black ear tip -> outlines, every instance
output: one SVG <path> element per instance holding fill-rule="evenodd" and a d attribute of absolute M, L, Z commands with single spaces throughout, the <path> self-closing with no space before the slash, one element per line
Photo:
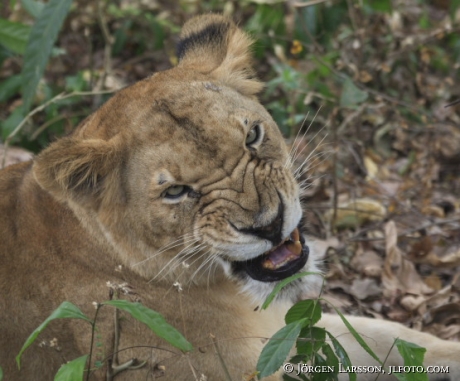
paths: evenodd
<path fill-rule="evenodd" d="M 221 15 L 213 14 L 198 16 L 191 19 L 183 26 L 180 39 L 177 48 L 177 55 L 180 61 L 189 51 L 191 51 L 202 48 L 209 48 L 217 50 L 225 49 L 228 34 L 232 26 L 234 26 L 233 22 L 229 19 Z"/>
<path fill-rule="evenodd" d="M 227 35 L 230 25 L 229 23 L 213 23 L 203 27 L 203 29 L 200 29 L 180 39 L 179 43 L 177 45 L 177 55 L 180 60 L 185 56 L 187 52 L 193 49 L 198 48 L 201 46 L 207 46 L 216 44 L 220 44 L 224 45 L 225 39 Z"/>

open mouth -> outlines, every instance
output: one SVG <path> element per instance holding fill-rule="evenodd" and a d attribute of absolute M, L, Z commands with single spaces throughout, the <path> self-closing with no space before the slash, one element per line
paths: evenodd
<path fill-rule="evenodd" d="M 273 248 L 269 251 L 259 256 L 247 261 L 238 261 L 233 263 L 235 271 L 244 271 L 253 279 L 264 282 L 272 282 L 284 279 L 300 271 L 305 265 L 308 259 L 309 253 L 309 249 L 298 228 L 296 228 L 289 237 L 284 240 L 281 244 Z"/>

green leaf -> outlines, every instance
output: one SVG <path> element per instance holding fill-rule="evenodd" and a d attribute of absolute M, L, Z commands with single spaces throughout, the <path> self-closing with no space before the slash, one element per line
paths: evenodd
<path fill-rule="evenodd" d="M 22 78 L 23 100 L 25 113 L 29 112 L 36 89 L 45 69 L 47 63 L 53 46 L 63 22 L 72 5 L 72 0 L 50 0 L 44 7 L 32 28 L 24 56 L 24 65 L 22 71 Z"/>
<path fill-rule="evenodd" d="M 0 368 L 0 381 L 4 380 L 3 379 L 3 371 L 1 367 Z"/>
<path fill-rule="evenodd" d="M 21 123 L 24 118 L 23 106 L 16 107 L 4 121 L 0 121 L 1 134 L 1 138 L 4 142 L 17 126 Z M 15 142 L 15 139 L 12 140 Z M 16 134 L 16 138 L 18 137 Z"/>
<path fill-rule="evenodd" d="M 404 360 L 404 366 L 418 367 L 422 368 L 426 349 L 417 345 L 413 343 L 408 342 L 401 339 L 396 339 L 395 344 L 399 352 Z M 406 372 L 405 375 L 407 381 L 428 381 L 427 373 L 421 372 Z"/>
<path fill-rule="evenodd" d="M 321 316 L 321 306 L 317 300 L 312 300 L 308 299 L 306 300 L 302 300 L 298 302 L 287 311 L 285 318 L 286 325 L 293 322 L 304 318 L 308 319 L 308 325 L 314 325 L 320 320 Z"/>
<path fill-rule="evenodd" d="M 54 381 L 82 381 L 84 375 L 85 367 L 88 355 L 84 355 L 69 362 L 61 366 L 55 376 Z"/>
<path fill-rule="evenodd" d="M 371 0 L 367 0 L 364 2 L 365 6 L 369 6 L 372 10 L 376 12 L 391 13 L 393 9 L 391 0 L 377 0 L 379 1 Z"/>
<path fill-rule="evenodd" d="M 299 334 L 302 327 L 305 323 L 307 319 L 303 319 L 286 325 L 273 335 L 273 336 L 264 347 L 260 355 L 257 365 L 257 371 L 259 371 L 258 377 L 261 378 L 266 377 L 274 373 L 282 366 L 295 342 Z"/>
<path fill-rule="evenodd" d="M 344 316 L 338 309 L 333 306 L 332 306 L 338 314 L 347 328 L 355 339 L 368 354 L 372 357 L 381 365 L 383 365 L 383 363 L 367 344 L 363 339 L 359 333 L 354 329 Z"/>
<path fill-rule="evenodd" d="M 319 351 L 319 349 L 323 346 L 325 342 L 326 332 L 324 328 L 307 326 L 302 328 L 300 332 L 299 337 L 296 344 L 297 349 L 297 353 L 309 356 Z"/>
<path fill-rule="evenodd" d="M 5 102 L 10 98 L 19 92 L 21 85 L 21 76 L 19 75 L 14 75 L 0 82 L 0 103 Z"/>
<path fill-rule="evenodd" d="M 170 343 L 170 344 L 183 351 L 191 351 L 193 348 L 191 344 L 183 337 L 181 333 L 165 321 L 162 315 L 155 311 L 150 309 L 139 303 L 134 303 L 124 300 L 114 300 L 101 303 L 104 305 L 110 305 L 129 313 L 132 317 L 145 324 L 156 334 Z"/>
<path fill-rule="evenodd" d="M 348 355 L 343 347 L 337 339 L 330 333 L 326 331 L 326 332 L 330 339 L 334 347 L 335 352 L 339 359 L 341 364 L 344 369 L 350 368 L 352 365 L 351 361 Z M 356 381 L 357 377 L 355 372 L 348 372 L 349 380 L 352 381 Z"/>
<path fill-rule="evenodd" d="M 38 1 L 32 0 L 21 0 L 21 3 L 24 9 L 34 18 L 38 18 L 43 9 L 45 5 L 44 3 Z"/>
<path fill-rule="evenodd" d="M 359 89 L 348 76 L 343 85 L 342 91 L 340 99 L 340 106 L 345 107 L 352 107 L 357 105 L 365 101 L 368 97 L 368 93 Z"/>
<path fill-rule="evenodd" d="M 291 276 L 281 281 L 275 286 L 273 290 L 268 296 L 264 302 L 261 308 L 261 309 L 265 309 L 269 306 L 276 296 L 280 291 L 280 290 L 288 284 L 302 277 L 309 275 L 317 275 L 321 276 L 321 274 L 316 272 L 302 272 Z"/>
<path fill-rule="evenodd" d="M 9 21 L 10 20 L 0 19 L 0 43 L 12 51 L 19 54 L 24 54 L 30 31 L 30 27 L 21 23 Z"/>
<path fill-rule="evenodd" d="M 16 357 L 16 361 L 20 369 L 20 359 L 23 352 L 34 342 L 37 337 L 46 327 L 51 321 L 57 319 L 68 318 L 79 319 L 84 320 L 92 324 L 92 320 L 82 313 L 80 309 L 71 303 L 66 301 L 64 301 L 57 309 L 53 311 L 51 315 L 37 328 L 36 328 L 28 338 L 19 353 Z"/>
<path fill-rule="evenodd" d="M 339 362 L 338 358 L 328 343 L 324 343 L 322 350 L 323 353 L 326 357 L 326 363 L 325 365 L 333 367 L 334 371 L 338 374 L 339 366 Z"/>

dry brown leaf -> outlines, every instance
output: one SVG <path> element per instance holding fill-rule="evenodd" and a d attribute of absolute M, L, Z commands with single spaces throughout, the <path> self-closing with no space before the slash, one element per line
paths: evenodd
<path fill-rule="evenodd" d="M 352 259 L 350 265 L 359 272 L 366 276 L 378 278 L 382 275 L 383 260 L 375 251 L 369 250 L 357 250 L 356 253 Z"/>
<path fill-rule="evenodd" d="M 382 283 L 384 287 L 384 295 L 389 297 L 400 291 L 403 293 L 409 293 L 414 295 L 429 294 L 433 292 L 433 290 L 425 284 L 415 268 L 414 264 L 403 257 L 400 250 L 397 246 L 397 230 L 394 221 L 391 220 L 385 224 L 386 248 L 386 256 L 383 269 L 382 278 Z"/>
<path fill-rule="evenodd" d="M 420 306 L 421 304 L 425 302 L 426 298 L 420 295 L 415 296 L 413 295 L 407 295 L 402 298 L 401 297 L 400 303 L 405 309 L 409 311 L 413 311 L 417 310 Z"/>
<path fill-rule="evenodd" d="M 457 324 L 446 326 L 442 324 L 435 324 L 428 326 L 424 331 L 428 332 L 441 339 L 446 340 L 451 340 L 455 338 L 459 341 L 460 341 L 460 324 Z"/>
<path fill-rule="evenodd" d="M 386 314 L 391 320 L 399 322 L 405 322 L 410 316 L 409 312 L 406 311 L 400 308 L 394 308 L 394 309 L 390 311 Z"/>
<path fill-rule="evenodd" d="M 371 222 L 382 221 L 387 212 L 385 207 L 380 202 L 367 198 L 362 198 L 340 204 L 336 215 L 335 226 L 342 228 L 355 227 L 363 225 L 364 223 Z M 333 214 L 333 210 L 331 210 L 326 213 L 326 219 L 332 219 Z"/>
<path fill-rule="evenodd" d="M 331 306 L 332 305 L 337 308 L 344 309 L 348 308 L 352 306 L 352 304 L 350 301 L 348 296 L 345 296 L 341 293 L 335 293 L 329 291 L 323 294 L 323 298 L 329 302 Z"/>
<path fill-rule="evenodd" d="M 436 308 L 431 309 L 430 312 L 432 318 L 432 322 L 447 325 L 449 325 L 456 322 L 460 322 L 460 302 L 454 302 L 452 303 L 448 303 L 443 305 Z"/>
<path fill-rule="evenodd" d="M 451 268 L 455 267 L 460 266 L 460 249 L 457 249 L 441 257 L 437 255 L 432 251 L 427 252 L 429 253 L 418 252 L 417 254 L 423 254 L 421 255 L 417 255 L 412 251 L 409 253 L 410 259 L 416 263 L 423 263 L 428 264 L 435 267 L 440 267 Z"/>
<path fill-rule="evenodd" d="M 369 297 L 373 297 L 380 296 L 382 292 L 381 288 L 379 286 L 375 280 L 370 278 L 365 278 L 363 279 L 355 279 L 350 287 L 350 291 L 352 295 L 361 300 L 363 300 Z"/>
<path fill-rule="evenodd" d="M 373 179 L 373 178 L 377 177 L 378 171 L 379 171 L 379 167 L 376 163 L 371 157 L 366 155 L 364 158 L 363 162 L 367 172 L 367 180 Z"/>
<path fill-rule="evenodd" d="M 440 278 L 437 274 L 430 274 L 430 275 L 424 278 L 425 283 L 431 288 L 434 290 L 438 291 L 442 289 L 442 282 Z"/>

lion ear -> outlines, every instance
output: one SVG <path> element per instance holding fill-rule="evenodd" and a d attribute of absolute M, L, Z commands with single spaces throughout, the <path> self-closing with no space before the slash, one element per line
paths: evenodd
<path fill-rule="evenodd" d="M 210 14 L 192 18 L 183 27 L 178 45 L 179 67 L 186 67 L 199 72 L 207 74 L 245 95 L 252 96 L 259 92 L 263 86 L 261 82 L 254 78 L 254 71 L 251 51 L 252 39 L 227 18 L 220 15 Z"/>
<path fill-rule="evenodd" d="M 42 188 L 48 191 L 59 200 L 64 201 L 70 200 L 84 206 L 96 209 L 103 203 L 116 202 L 115 197 L 120 203 L 121 190 L 118 178 L 122 152 L 116 138 L 110 140 L 94 139 L 88 139 L 84 140 L 72 137 L 65 137 L 52 144 L 35 158 L 33 168 L 34 176 Z"/>

